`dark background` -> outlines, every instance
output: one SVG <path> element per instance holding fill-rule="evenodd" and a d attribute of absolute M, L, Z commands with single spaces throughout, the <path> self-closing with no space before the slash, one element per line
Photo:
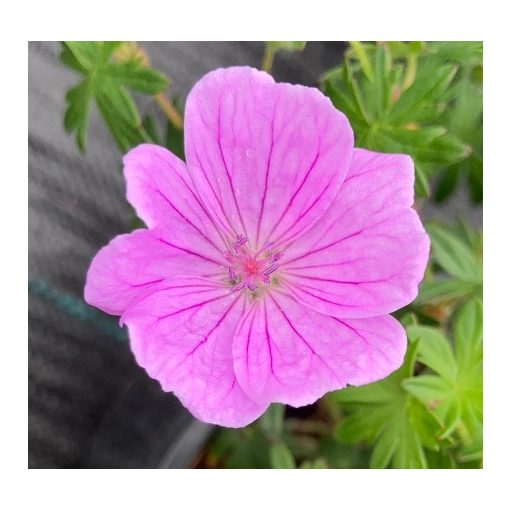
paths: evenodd
<path fill-rule="evenodd" d="M 193 419 L 171 394 L 166 394 L 134 363 L 125 334 L 117 325 L 115 320 L 87 306 L 82 299 L 86 270 L 94 254 L 114 236 L 132 229 L 120 166 L 121 155 L 96 113 L 92 113 L 86 155 L 79 155 L 73 139 L 62 129 L 66 90 L 77 82 L 78 77 L 60 63 L 58 42 L 33 42 L 28 45 L 29 65 L 29 126 L 28 139 L 29 161 L 29 357 L 28 361 L 29 393 L 29 452 L 28 465 L 32 468 L 131 468 L 186 467 L 194 465 L 212 428 Z M 265 45 L 259 42 L 159 42 L 143 43 L 153 66 L 172 78 L 174 92 L 184 98 L 194 83 L 210 69 L 235 65 L 260 66 Z M 303 53 L 276 55 L 272 73 L 278 81 L 316 85 L 321 74 L 341 61 L 344 44 L 310 42 Z M 426 219 L 462 216 L 473 226 L 481 226 L 481 210 L 468 207 L 464 191 L 460 190 L 447 205 L 440 208 L 428 202 L 421 213 Z M 140 110 L 152 110 L 154 105 L 143 97 Z"/>

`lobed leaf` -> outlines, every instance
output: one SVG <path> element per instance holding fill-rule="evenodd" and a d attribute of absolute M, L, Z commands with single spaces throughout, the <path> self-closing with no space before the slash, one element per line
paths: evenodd
<path fill-rule="evenodd" d="M 481 267 L 470 249 L 460 240 L 446 229 L 435 225 L 429 225 L 427 230 L 431 238 L 434 257 L 438 263 L 448 274 L 461 280 L 476 283 L 480 283 L 482 279 Z"/>

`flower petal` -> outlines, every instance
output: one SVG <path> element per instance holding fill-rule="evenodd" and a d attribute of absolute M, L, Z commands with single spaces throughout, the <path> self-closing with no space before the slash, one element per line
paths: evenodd
<path fill-rule="evenodd" d="M 203 421 L 233 427 L 245 426 L 262 414 L 267 406 L 254 403 L 240 388 L 233 370 L 232 351 L 233 334 L 244 309 L 244 294 L 233 293 L 202 278 L 175 278 L 166 285 L 130 307 L 124 315 L 123 320 L 128 326 L 132 349 L 138 363 L 145 368 L 149 375 L 158 380 L 165 391 L 172 391 L 190 411 L 194 416 Z"/>
<path fill-rule="evenodd" d="M 212 220 L 206 209 L 197 196 L 185 165 L 181 160 L 164 148 L 156 145 L 143 144 L 129 151 L 124 157 L 124 172 L 127 183 L 127 197 L 139 216 L 150 228 L 157 227 L 162 229 L 165 240 L 177 247 L 213 258 L 219 261 L 223 260 L 221 255 L 227 246 L 224 233 Z"/>
<path fill-rule="evenodd" d="M 219 266 L 214 262 L 201 257 L 175 248 L 162 239 L 157 230 L 153 231 L 141 229 L 128 234 L 118 236 L 96 254 L 88 270 L 84 294 L 86 302 L 101 309 L 107 313 L 121 315 L 133 300 L 149 290 L 157 287 L 166 277 L 177 274 L 198 275 L 204 276 L 217 273 Z"/>
<path fill-rule="evenodd" d="M 246 393 L 259 403 L 275 401 L 295 406 L 301 406 L 311 404 L 327 392 L 342 388 L 348 384 L 358 385 L 368 383 L 385 377 L 401 365 L 406 347 L 406 335 L 401 325 L 389 315 L 362 319 L 339 319 L 316 312 L 302 305 L 290 296 L 276 292 L 267 296 L 262 304 L 252 307 L 241 321 L 234 340 L 234 369 L 239 382 Z"/>
<path fill-rule="evenodd" d="M 346 117 L 317 89 L 275 82 L 269 74 L 247 67 L 232 67 L 211 72 L 196 84 L 188 96 L 185 113 L 185 148 L 187 165 L 201 197 L 219 223 L 233 235 L 245 233 L 252 248 L 261 248 L 267 241 L 276 242 L 288 240 L 305 231 L 318 220 L 334 199 L 348 168 L 352 154 L 353 134 Z"/>
<path fill-rule="evenodd" d="M 296 297 L 305 304 L 321 312 L 339 317 L 367 317 L 389 313 L 406 305 L 415 298 L 427 263 L 430 243 L 416 212 L 412 209 L 414 172 L 412 160 L 409 156 L 394 154 L 381 154 L 355 148 L 352 163 L 346 178 L 333 204 L 315 227 L 285 249 L 285 257 L 281 262 L 286 274 L 286 279 Z"/>

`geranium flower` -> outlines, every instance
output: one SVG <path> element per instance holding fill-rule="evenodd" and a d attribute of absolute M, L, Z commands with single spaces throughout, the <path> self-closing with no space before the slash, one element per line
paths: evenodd
<path fill-rule="evenodd" d="M 138 363 L 168 391 L 172 391 L 197 419 L 226 426 L 242 427 L 260 416 L 272 401 L 300 407 L 314 402 L 326 392 L 381 379 L 402 365 L 407 340 L 402 326 L 388 314 L 414 300 L 428 259 L 429 241 L 413 206 L 413 162 L 407 155 L 383 154 L 353 148 L 353 134 L 347 118 L 317 89 L 275 82 L 270 75 L 248 67 L 234 67 L 210 72 L 194 86 L 187 100 L 185 112 L 185 163 L 164 148 L 153 145 L 140 145 L 123 157 L 128 199 L 149 228 L 118 236 L 96 255 L 88 272 L 85 293 L 86 302 L 117 316 L 128 326 L 132 350 Z"/>

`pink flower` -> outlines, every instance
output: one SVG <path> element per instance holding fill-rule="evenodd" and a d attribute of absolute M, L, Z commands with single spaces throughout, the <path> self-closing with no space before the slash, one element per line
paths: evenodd
<path fill-rule="evenodd" d="M 412 205 L 414 172 L 410 156 L 378 153 L 353 148 L 353 134 L 347 119 L 316 89 L 276 82 L 267 74 L 245 66 L 212 71 L 196 84 L 187 100 L 185 115 L 186 164 L 164 148 L 142 144 L 124 156 L 127 197 L 149 228 L 118 236 L 96 255 L 88 272 L 85 293 L 86 302 L 120 318 L 128 326 L 131 346 L 138 363 L 168 391 L 172 391 L 199 420 L 234 427 L 244 426 L 259 417 L 272 401 L 300 407 L 314 402 L 326 392 L 382 379 L 401 365 L 406 347 L 405 331 L 389 314 L 415 299 L 428 257 L 429 240 Z"/>

